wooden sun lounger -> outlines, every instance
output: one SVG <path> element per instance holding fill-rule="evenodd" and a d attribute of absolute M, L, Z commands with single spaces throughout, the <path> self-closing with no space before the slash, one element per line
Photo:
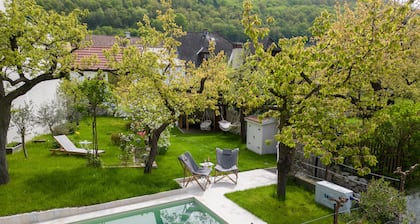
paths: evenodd
<path fill-rule="evenodd" d="M 55 140 L 59 143 L 61 147 L 58 149 L 51 149 L 50 151 L 54 154 L 58 153 L 62 154 L 73 155 L 85 155 L 94 153 L 94 151 L 80 148 L 78 148 L 70 141 L 66 135 L 57 135 L 59 136 L 54 136 Z M 98 154 L 104 153 L 106 151 L 102 150 L 98 150 Z"/>

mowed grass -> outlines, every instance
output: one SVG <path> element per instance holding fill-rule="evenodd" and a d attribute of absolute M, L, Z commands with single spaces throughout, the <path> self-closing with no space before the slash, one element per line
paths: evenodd
<path fill-rule="evenodd" d="M 243 208 L 247 210 L 266 222 L 270 224 L 299 224 L 325 216 L 333 213 L 333 211 L 320 205 L 315 202 L 315 197 L 314 193 L 307 191 L 303 187 L 295 185 L 292 181 L 288 181 L 286 196 L 286 201 L 279 201 L 276 197 L 276 185 L 262 187 L 226 194 L 227 197 Z M 328 217 L 309 223 L 314 224 L 328 224 L 333 223 L 333 216 Z"/>
<path fill-rule="evenodd" d="M 86 158 L 82 156 L 54 155 L 48 150 L 53 148 L 53 139 L 50 135 L 36 136 L 36 140 L 42 139 L 47 141 L 42 143 L 28 142 L 27 146 L 29 158 L 25 159 L 22 151 L 7 157 L 11 181 L 6 185 L 0 185 L 0 216 L 57 208 L 89 205 L 165 191 L 180 188 L 174 179 L 183 177 L 183 171 L 176 157 L 186 151 L 190 151 L 198 163 L 208 158 L 215 162 L 215 147 L 228 148 L 240 147 L 239 166 L 241 171 L 275 166 L 276 155 L 270 155 L 260 156 L 246 149 L 246 145 L 241 143 L 239 136 L 223 132 L 216 132 L 193 134 L 183 134 L 174 127 L 171 138 L 171 145 L 165 155 L 158 155 L 156 161 L 159 167 L 153 170 L 151 174 L 144 174 L 142 168 L 94 168 L 86 166 L 87 162 Z M 101 157 L 105 167 L 119 164 L 120 148 L 111 143 L 111 137 L 112 133 L 126 132 L 126 121 L 118 118 L 98 117 L 99 148 L 106 151 Z M 90 121 L 86 120 L 80 123 L 78 134 L 68 136 L 76 145 L 83 140 L 91 141 Z"/>

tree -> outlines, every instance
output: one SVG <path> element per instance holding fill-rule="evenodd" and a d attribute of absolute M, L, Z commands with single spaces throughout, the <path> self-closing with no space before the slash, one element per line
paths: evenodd
<path fill-rule="evenodd" d="M 92 165 L 96 166 L 101 165 L 95 162 L 99 162 L 98 149 L 97 128 L 97 124 L 96 120 L 99 107 L 110 98 L 112 94 L 107 82 L 103 80 L 100 73 L 96 77 L 92 78 L 88 78 L 83 81 L 80 86 L 81 91 L 86 98 L 89 104 L 89 110 L 92 117 L 92 140 L 94 153 L 93 156 Z"/>
<path fill-rule="evenodd" d="M 52 136 L 54 135 L 54 133 L 53 129 L 55 125 L 60 124 L 63 120 L 63 110 L 60 104 L 55 100 L 51 100 L 51 101 L 41 104 L 35 116 L 35 122 L 41 125 L 47 126 Z"/>
<path fill-rule="evenodd" d="M 387 182 L 382 179 L 378 179 L 376 180 L 372 180 L 369 184 L 366 192 L 362 192 L 361 195 L 359 204 L 360 206 L 360 210 L 351 215 L 352 219 L 360 220 L 364 220 L 370 223 L 394 223 L 396 220 L 399 224 L 402 221 L 409 221 L 404 219 L 408 217 L 406 213 L 406 198 L 400 194 L 399 194 L 398 190 L 390 186 L 389 187 L 389 182 Z"/>
<path fill-rule="evenodd" d="M 408 167 L 418 162 L 420 154 L 420 102 L 415 102 L 412 100 L 404 99 L 396 99 L 395 104 L 376 114 L 382 121 L 375 130 L 373 134 L 369 139 L 369 144 L 378 146 L 383 150 L 377 150 L 376 154 L 381 165 L 380 167 L 376 167 L 376 170 L 386 175 L 391 175 L 397 166 Z M 414 180 L 413 184 L 420 184 L 420 174 L 414 174 L 414 177 L 410 175 L 410 179 Z M 391 156 L 397 160 L 393 167 L 387 160 Z"/>
<path fill-rule="evenodd" d="M 208 61 L 204 61 L 201 67 L 196 69 L 190 63 L 186 73 L 183 62 L 177 61 L 176 48 L 180 43 L 175 39 L 184 34 L 175 22 L 175 13 L 170 7 L 169 2 L 161 1 L 166 10 L 164 12 L 158 11 L 158 20 L 162 25 L 163 31 L 158 31 L 151 26 L 149 18 L 145 16 L 142 22 L 138 22 L 141 39 L 138 44 L 122 48 L 115 44 L 112 51 L 107 53 L 112 65 L 117 69 L 121 77 L 116 92 L 124 111 L 133 119 L 142 125 L 138 131 L 147 131 L 151 148 L 144 172 L 149 174 L 158 151 L 158 142 L 162 132 L 177 120 L 182 115 L 189 115 L 197 111 L 202 111 L 209 107 L 216 108 L 221 87 L 225 79 L 227 64 L 223 54 L 212 55 Z M 123 55 L 120 61 L 117 55 Z"/>
<path fill-rule="evenodd" d="M 103 33 L 107 28 L 115 34 L 122 34 L 129 29 L 135 29 L 137 20 L 149 11 L 148 16 L 154 21 L 157 14 L 153 12 L 161 8 L 160 1 L 156 0 L 118 1 L 114 2 L 109 0 L 71 1 L 43 0 L 38 0 L 39 4 L 48 10 L 54 10 L 58 12 L 68 12 L 76 8 L 85 9 L 89 10 L 89 15 L 82 21 L 87 23 L 89 30 L 93 30 L 94 34 Z M 177 14 L 176 23 L 186 31 L 191 32 L 202 32 L 204 28 L 212 32 L 217 32 L 233 42 L 244 41 L 246 37 L 240 24 L 240 20 L 242 9 L 239 4 L 240 0 L 228 1 L 215 1 L 177 0 L 173 2 L 172 7 Z M 310 35 L 309 28 L 316 17 L 324 10 L 333 11 L 336 0 L 317 1 L 313 0 L 259 0 L 254 4 L 258 4 L 255 10 L 263 17 L 270 15 L 276 19 L 270 30 L 270 35 L 274 38 Z M 348 1 L 353 4 L 355 0 Z M 345 2 L 341 0 L 338 2 Z"/>
<path fill-rule="evenodd" d="M 277 197 L 285 201 L 287 178 L 293 164 L 293 155 L 296 147 L 301 144 L 306 155 L 313 154 L 320 157 L 323 164 L 343 163 L 345 159 L 350 162 L 358 169 L 360 174 L 369 173 L 369 167 L 376 163 L 375 157 L 370 154 L 369 149 L 358 144 L 366 136 L 373 131 L 376 126 L 371 120 L 372 114 L 388 105 L 394 97 L 403 96 L 405 92 L 418 92 L 418 70 L 413 69 L 412 64 L 408 62 L 414 53 L 412 48 L 416 48 L 413 44 L 419 41 L 418 19 L 412 15 L 410 8 L 412 1 L 402 5 L 392 2 L 384 2 L 380 0 L 365 0 L 359 2 L 354 10 L 347 6 L 337 8 L 335 15 L 325 12 L 315 21 L 312 31 L 314 37 L 311 43 L 304 37 L 279 40 L 280 52 L 273 57 L 269 48 L 267 52 L 259 41 L 268 33 L 268 29 L 264 28 L 258 16 L 251 13 L 252 6 L 249 0 L 244 2 L 243 24 L 255 47 L 255 55 L 249 57 L 248 62 L 254 65 L 264 83 L 262 92 L 252 94 L 257 97 L 264 95 L 269 99 L 264 102 L 270 109 L 263 115 L 277 118 L 279 122 L 277 138 L 279 142 L 279 159 L 277 163 L 278 174 Z"/>
<path fill-rule="evenodd" d="M 50 11 L 46 11 L 39 6 L 32 0 L 15 0 L 5 2 L 5 12 L 0 12 L 0 51 L 0 67 L 2 68 L 0 72 L 0 184 L 5 184 L 9 182 L 9 178 L 5 147 L 11 114 L 11 105 L 13 100 L 29 91 L 34 86 L 43 81 L 55 79 L 63 77 L 69 74 L 74 59 L 72 52 L 81 46 L 81 41 L 84 40 L 87 31 L 85 25 L 80 24 L 79 19 L 82 14 L 82 11 L 74 11 L 67 15 L 60 14 Z"/>
<path fill-rule="evenodd" d="M 87 106 L 82 92 L 79 85 L 80 85 L 79 81 L 76 77 L 71 79 L 65 79 L 61 80 L 59 87 L 57 91 L 61 101 L 63 101 L 65 109 L 65 118 L 70 122 L 74 122 L 78 125 L 80 120 L 82 117 L 82 113 Z"/>
<path fill-rule="evenodd" d="M 11 113 L 11 119 L 12 123 L 17 129 L 18 134 L 20 135 L 23 149 L 25 158 L 27 159 L 28 155 L 25 144 L 25 136 L 27 133 L 28 128 L 30 128 L 34 120 L 34 117 L 32 113 L 33 108 L 32 107 L 30 102 L 25 102 L 25 103 L 17 108 L 12 108 Z"/>

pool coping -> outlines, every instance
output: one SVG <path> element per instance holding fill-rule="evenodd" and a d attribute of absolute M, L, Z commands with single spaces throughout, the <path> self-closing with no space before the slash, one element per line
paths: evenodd
<path fill-rule="evenodd" d="M 0 217 L 0 223 L 18 223 L 22 224 L 31 223 L 47 224 L 60 223 L 69 223 L 77 221 L 78 217 L 85 217 L 86 215 L 90 215 L 95 212 L 102 212 L 105 210 L 119 210 L 115 208 L 123 208 L 128 206 L 139 205 L 143 204 L 148 202 L 156 204 L 156 201 L 167 198 L 168 199 L 178 196 L 187 196 L 187 192 L 186 189 L 178 189 L 174 190 L 162 192 L 153 194 L 112 201 L 100 204 L 77 207 L 70 207 L 60 208 L 43 211 L 36 211 L 28 213 L 18 214 L 4 217 Z"/>

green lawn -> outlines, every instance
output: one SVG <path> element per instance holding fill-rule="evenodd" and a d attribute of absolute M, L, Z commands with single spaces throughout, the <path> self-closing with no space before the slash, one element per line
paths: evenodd
<path fill-rule="evenodd" d="M 315 198 L 314 194 L 293 183 L 288 183 L 286 197 L 286 201 L 280 201 L 275 198 L 276 185 L 274 185 L 226 194 L 227 197 L 245 209 L 249 211 L 261 219 L 270 224 L 299 224 L 325 216 L 333 213 L 333 211 L 315 203 L 314 198 Z M 328 224 L 333 223 L 333 216 L 330 216 L 310 223 L 313 224 Z"/>
<path fill-rule="evenodd" d="M 165 155 L 158 155 L 157 160 L 158 168 L 153 170 L 152 174 L 147 175 L 143 174 L 143 168 L 91 168 L 86 166 L 87 162 L 84 157 L 61 155 L 52 155 L 49 150 L 53 147 L 52 137 L 47 135 L 39 136 L 34 139 L 43 139 L 48 141 L 41 143 L 29 142 L 27 146 L 29 159 L 25 159 L 22 152 L 7 156 L 11 180 L 9 184 L 0 186 L 0 216 L 65 207 L 88 205 L 164 191 L 179 188 L 174 179 L 184 176 L 176 156 L 186 151 L 190 151 L 197 161 L 202 161 L 208 157 L 213 161 L 215 160 L 215 147 L 229 148 L 240 147 L 239 166 L 241 171 L 275 166 L 275 155 L 260 156 L 246 149 L 246 145 L 240 143 L 239 136 L 223 132 L 198 134 L 183 134 L 175 129 L 171 138 L 171 146 Z M 111 134 L 125 131 L 126 123 L 123 119 L 98 117 L 99 147 L 107 151 L 101 157 L 105 166 L 117 165 L 119 161 L 120 148 L 111 144 Z M 72 135 L 68 137 L 75 143 L 84 140 L 91 140 L 90 122 L 84 121 L 80 124 L 79 135 Z"/>

